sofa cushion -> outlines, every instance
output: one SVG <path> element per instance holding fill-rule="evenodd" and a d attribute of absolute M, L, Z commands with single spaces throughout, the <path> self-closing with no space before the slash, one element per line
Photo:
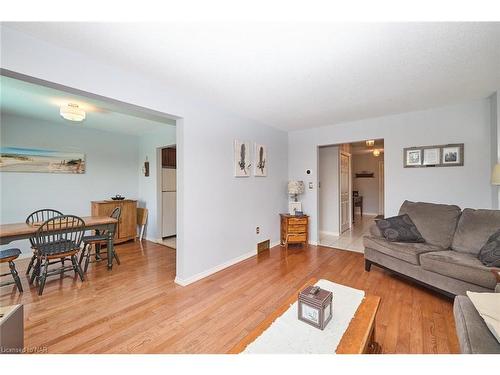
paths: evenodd
<path fill-rule="evenodd" d="M 500 353 L 500 345 L 489 330 L 469 298 L 465 296 L 456 296 L 453 307 L 456 329 L 462 354 L 487 354 Z"/>
<path fill-rule="evenodd" d="M 404 215 L 397 216 L 384 219 L 376 220 L 376 224 L 386 240 L 393 242 L 420 243 L 425 242 L 425 241 L 418 229 L 408 215 L 404 213 Z"/>
<path fill-rule="evenodd" d="M 399 215 L 408 214 L 427 243 L 438 246 L 447 250 L 451 245 L 457 224 L 461 211 L 459 207 L 454 205 L 437 204 L 431 203 L 405 201 L 400 208 Z"/>
<path fill-rule="evenodd" d="M 493 290 L 496 284 L 496 279 L 491 271 L 491 269 L 483 265 L 474 255 L 447 250 L 449 251 L 430 252 L 420 255 L 420 265 L 425 269 L 446 276 L 481 286 Z"/>
<path fill-rule="evenodd" d="M 500 229 L 500 210 L 474 209 L 466 208 L 463 211 L 458 224 L 452 244 L 451 248 L 456 251 L 473 254 L 477 256 L 480 250 L 486 243 L 490 236 Z"/>
<path fill-rule="evenodd" d="M 370 236 L 364 236 L 364 246 L 401 260 L 417 265 L 419 265 L 419 255 L 428 252 L 433 252 L 443 250 L 443 249 L 436 246 L 425 243 L 409 243 L 391 242 L 383 238 Z"/>
<path fill-rule="evenodd" d="M 500 230 L 499 230 L 490 236 L 486 244 L 481 248 L 477 258 L 486 266 L 491 267 L 500 267 Z"/>

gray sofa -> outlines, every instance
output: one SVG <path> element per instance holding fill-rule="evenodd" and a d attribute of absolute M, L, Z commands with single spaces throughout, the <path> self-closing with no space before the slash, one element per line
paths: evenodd
<path fill-rule="evenodd" d="M 422 243 L 402 243 L 386 241 L 375 224 L 370 229 L 370 235 L 364 237 L 365 257 L 365 270 L 369 271 L 372 264 L 391 270 L 414 281 L 452 297 L 456 295 L 465 295 L 466 291 L 485 292 L 492 292 L 496 285 L 496 280 L 490 268 L 483 265 L 476 256 L 489 237 L 500 228 L 500 210 L 471 209 L 467 208 L 462 211 L 458 206 L 450 205 L 405 201 L 400 209 L 399 214 L 408 214 L 419 230 L 426 242 Z"/>
<path fill-rule="evenodd" d="M 483 319 L 479 314 L 469 298 L 466 296 L 456 296 L 453 307 L 456 329 L 460 347 L 463 354 L 500 354 L 500 344 L 495 338 L 486 325 Z"/>

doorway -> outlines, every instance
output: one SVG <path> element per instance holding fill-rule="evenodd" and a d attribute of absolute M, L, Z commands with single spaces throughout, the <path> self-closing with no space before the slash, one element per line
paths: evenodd
<path fill-rule="evenodd" d="M 318 216 L 319 231 L 318 236 L 320 245 L 360 252 L 364 252 L 363 241 L 363 236 L 369 233 L 369 228 L 373 223 L 375 218 L 384 215 L 384 139 L 360 141 L 342 144 L 319 147 L 318 168 L 319 175 Z"/>
<path fill-rule="evenodd" d="M 176 204 L 177 200 L 177 168 L 176 145 L 171 145 L 159 149 L 159 162 L 158 164 L 161 200 L 159 198 L 159 203 L 158 212 L 160 216 L 158 222 L 161 223 L 161 243 L 173 249 L 177 249 L 177 208 Z"/>

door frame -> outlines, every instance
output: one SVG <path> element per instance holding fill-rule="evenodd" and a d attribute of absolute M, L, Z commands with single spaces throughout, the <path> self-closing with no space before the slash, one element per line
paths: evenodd
<path fill-rule="evenodd" d="M 338 178 L 339 190 L 338 203 L 339 213 L 338 211 L 339 219 L 338 221 L 339 225 L 339 236 L 346 231 L 352 229 L 352 154 L 339 149 L 338 168 Z M 341 181 L 341 161 L 342 155 L 346 156 L 349 160 L 348 165 L 348 177 L 349 175 L 348 184 L 348 214 L 349 228 L 342 232 L 342 209 L 341 204 L 342 200 Z"/>
<path fill-rule="evenodd" d="M 379 201 L 378 214 L 381 215 L 385 215 L 385 167 L 384 160 L 380 160 L 378 163 L 378 195 Z"/>

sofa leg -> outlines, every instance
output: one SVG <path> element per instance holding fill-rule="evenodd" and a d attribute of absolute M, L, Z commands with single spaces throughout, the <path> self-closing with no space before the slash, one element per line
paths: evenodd
<path fill-rule="evenodd" d="M 370 272 L 372 262 L 366 259 L 365 260 L 365 270 L 366 272 Z"/>

